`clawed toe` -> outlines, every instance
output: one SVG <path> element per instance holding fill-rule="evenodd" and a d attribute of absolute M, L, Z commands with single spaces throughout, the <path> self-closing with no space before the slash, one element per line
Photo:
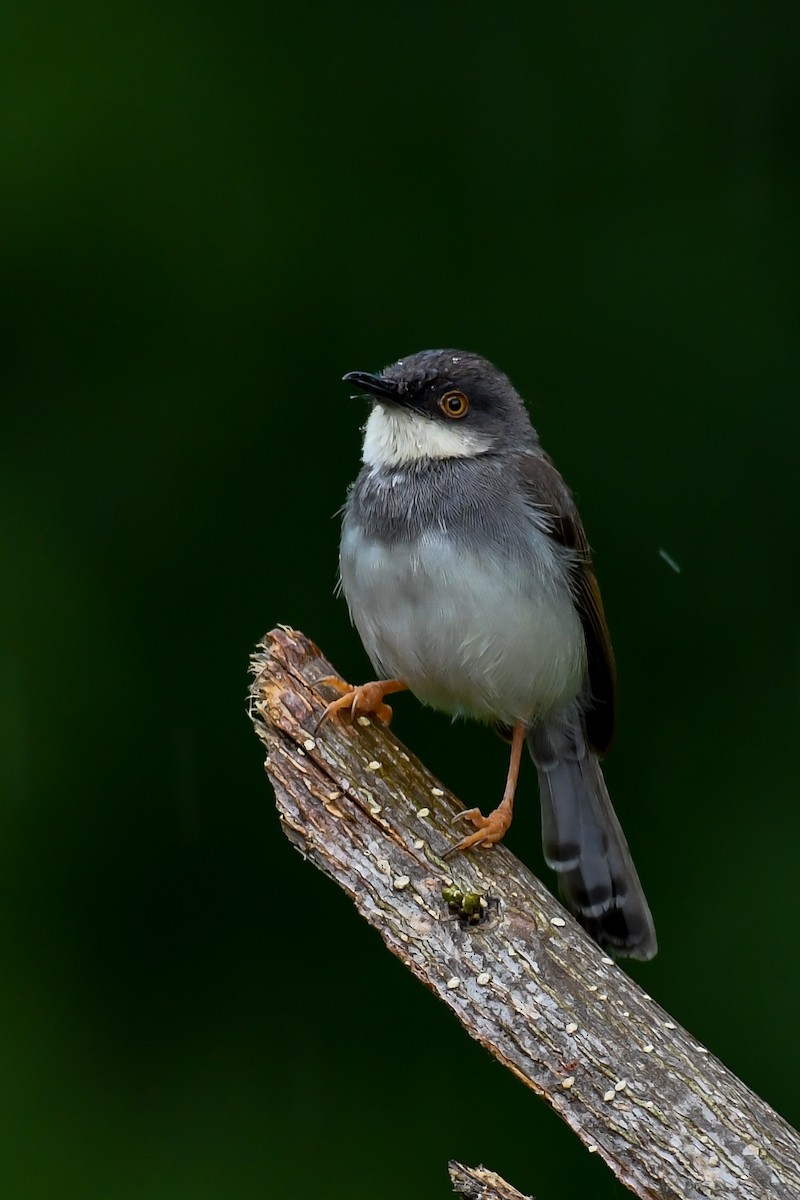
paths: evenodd
<path fill-rule="evenodd" d="M 502 839 L 503 831 L 498 831 L 494 834 L 492 829 L 487 827 L 478 829 L 473 833 L 460 840 L 448 853 L 461 852 L 468 850 L 475 847 L 480 847 L 488 849 Z"/>
<path fill-rule="evenodd" d="M 343 695 L 353 690 L 352 686 L 338 676 L 332 675 L 326 675 L 312 682 L 312 686 L 317 687 L 322 685 L 330 687 L 338 691 Z"/>
<path fill-rule="evenodd" d="M 341 693 L 340 697 L 328 704 L 317 723 L 316 729 L 336 712 L 348 710 L 352 718 L 362 715 L 373 715 L 386 725 L 390 724 L 393 715 L 391 707 L 384 701 L 385 694 L 405 689 L 405 684 L 395 680 L 383 681 L 375 681 L 354 687 L 335 676 L 326 676 L 316 682 L 329 686 Z"/>
<path fill-rule="evenodd" d="M 511 808 L 503 803 L 485 818 L 477 807 L 455 815 L 454 821 L 467 821 L 475 827 L 475 832 L 466 836 L 446 852 L 445 858 L 454 852 L 462 852 L 478 846 L 488 848 L 500 842 L 510 826 L 511 820 Z"/>

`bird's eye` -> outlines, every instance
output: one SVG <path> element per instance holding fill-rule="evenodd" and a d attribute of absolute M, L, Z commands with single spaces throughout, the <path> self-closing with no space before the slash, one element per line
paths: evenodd
<path fill-rule="evenodd" d="M 465 394 L 459 391 L 454 390 L 446 392 L 442 395 L 438 402 L 439 407 L 446 416 L 453 419 L 457 419 L 465 416 L 469 408 L 469 403 Z"/>

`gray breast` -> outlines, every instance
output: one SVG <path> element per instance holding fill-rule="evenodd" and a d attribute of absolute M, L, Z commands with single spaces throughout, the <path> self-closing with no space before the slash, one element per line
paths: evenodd
<path fill-rule="evenodd" d="M 402 470 L 364 470 L 354 486 L 345 507 L 340 562 L 342 584 L 351 615 L 379 676 L 402 678 L 422 701 L 447 712 L 509 722 L 539 718 L 577 695 L 585 676 L 585 646 L 582 628 L 569 591 L 567 553 L 546 535 L 546 519 L 512 486 L 497 461 L 450 460 L 417 464 Z"/>

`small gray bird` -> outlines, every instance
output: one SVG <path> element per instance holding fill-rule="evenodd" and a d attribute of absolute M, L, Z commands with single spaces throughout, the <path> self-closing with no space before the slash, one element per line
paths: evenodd
<path fill-rule="evenodd" d="M 522 400 L 508 378 L 482 356 L 454 350 L 428 350 L 400 360 L 378 374 L 351 372 L 343 378 L 370 396 L 373 405 L 364 430 L 363 468 L 350 490 L 344 510 L 340 557 L 341 583 L 352 618 L 379 679 L 356 688 L 330 679 L 343 695 L 327 707 L 326 716 L 345 709 L 391 719 L 385 695 L 406 689 L 437 710 L 494 724 L 511 742 L 511 759 L 503 801 L 486 817 L 477 808 L 462 814 L 476 829 L 453 849 L 490 846 L 500 841 L 510 824 L 523 744 L 526 740 L 539 775 L 544 857 L 558 874 L 563 898 L 599 945 L 617 954 L 650 959 L 658 949 L 653 921 L 623 833 L 610 801 L 599 763 L 612 741 L 615 700 L 615 666 L 601 599 L 584 531 L 570 491 L 542 447 Z"/>

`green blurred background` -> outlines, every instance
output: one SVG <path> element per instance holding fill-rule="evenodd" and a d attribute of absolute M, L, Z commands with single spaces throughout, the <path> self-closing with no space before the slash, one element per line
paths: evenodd
<path fill-rule="evenodd" d="M 797 320 L 800 9 L 788 4 L 377 5 L 279 7 L 166 1 L 26 6 L 5 19 L 0 203 L 4 412 L 0 467 L 3 644 L 0 677 L 1 776 L 0 1195 L 131 1200 L 448 1196 L 447 1157 L 485 1162 L 540 1200 L 627 1195 L 535 1096 L 491 1060 L 390 956 L 342 897 L 282 837 L 244 705 L 248 652 L 277 621 L 302 627 L 351 679 L 365 678 L 367 662 L 334 589 L 338 507 L 358 464 L 361 409 L 338 379 L 430 345 L 477 349 L 501 364 L 527 396 L 544 441 L 577 493 L 598 564 L 621 672 L 621 722 L 607 774 L 660 928 L 660 957 L 631 971 L 659 1001 L 785 1116 L 797 1124 L 798 901 Z M 490 804 L 503 784 L 506 752 L 495 738 L 420 709 L 410 697 L 397 702 L 395 730 L 469 803 Z M 534 775 L 528 768 L 510 845 L 540 871 Z"/>

